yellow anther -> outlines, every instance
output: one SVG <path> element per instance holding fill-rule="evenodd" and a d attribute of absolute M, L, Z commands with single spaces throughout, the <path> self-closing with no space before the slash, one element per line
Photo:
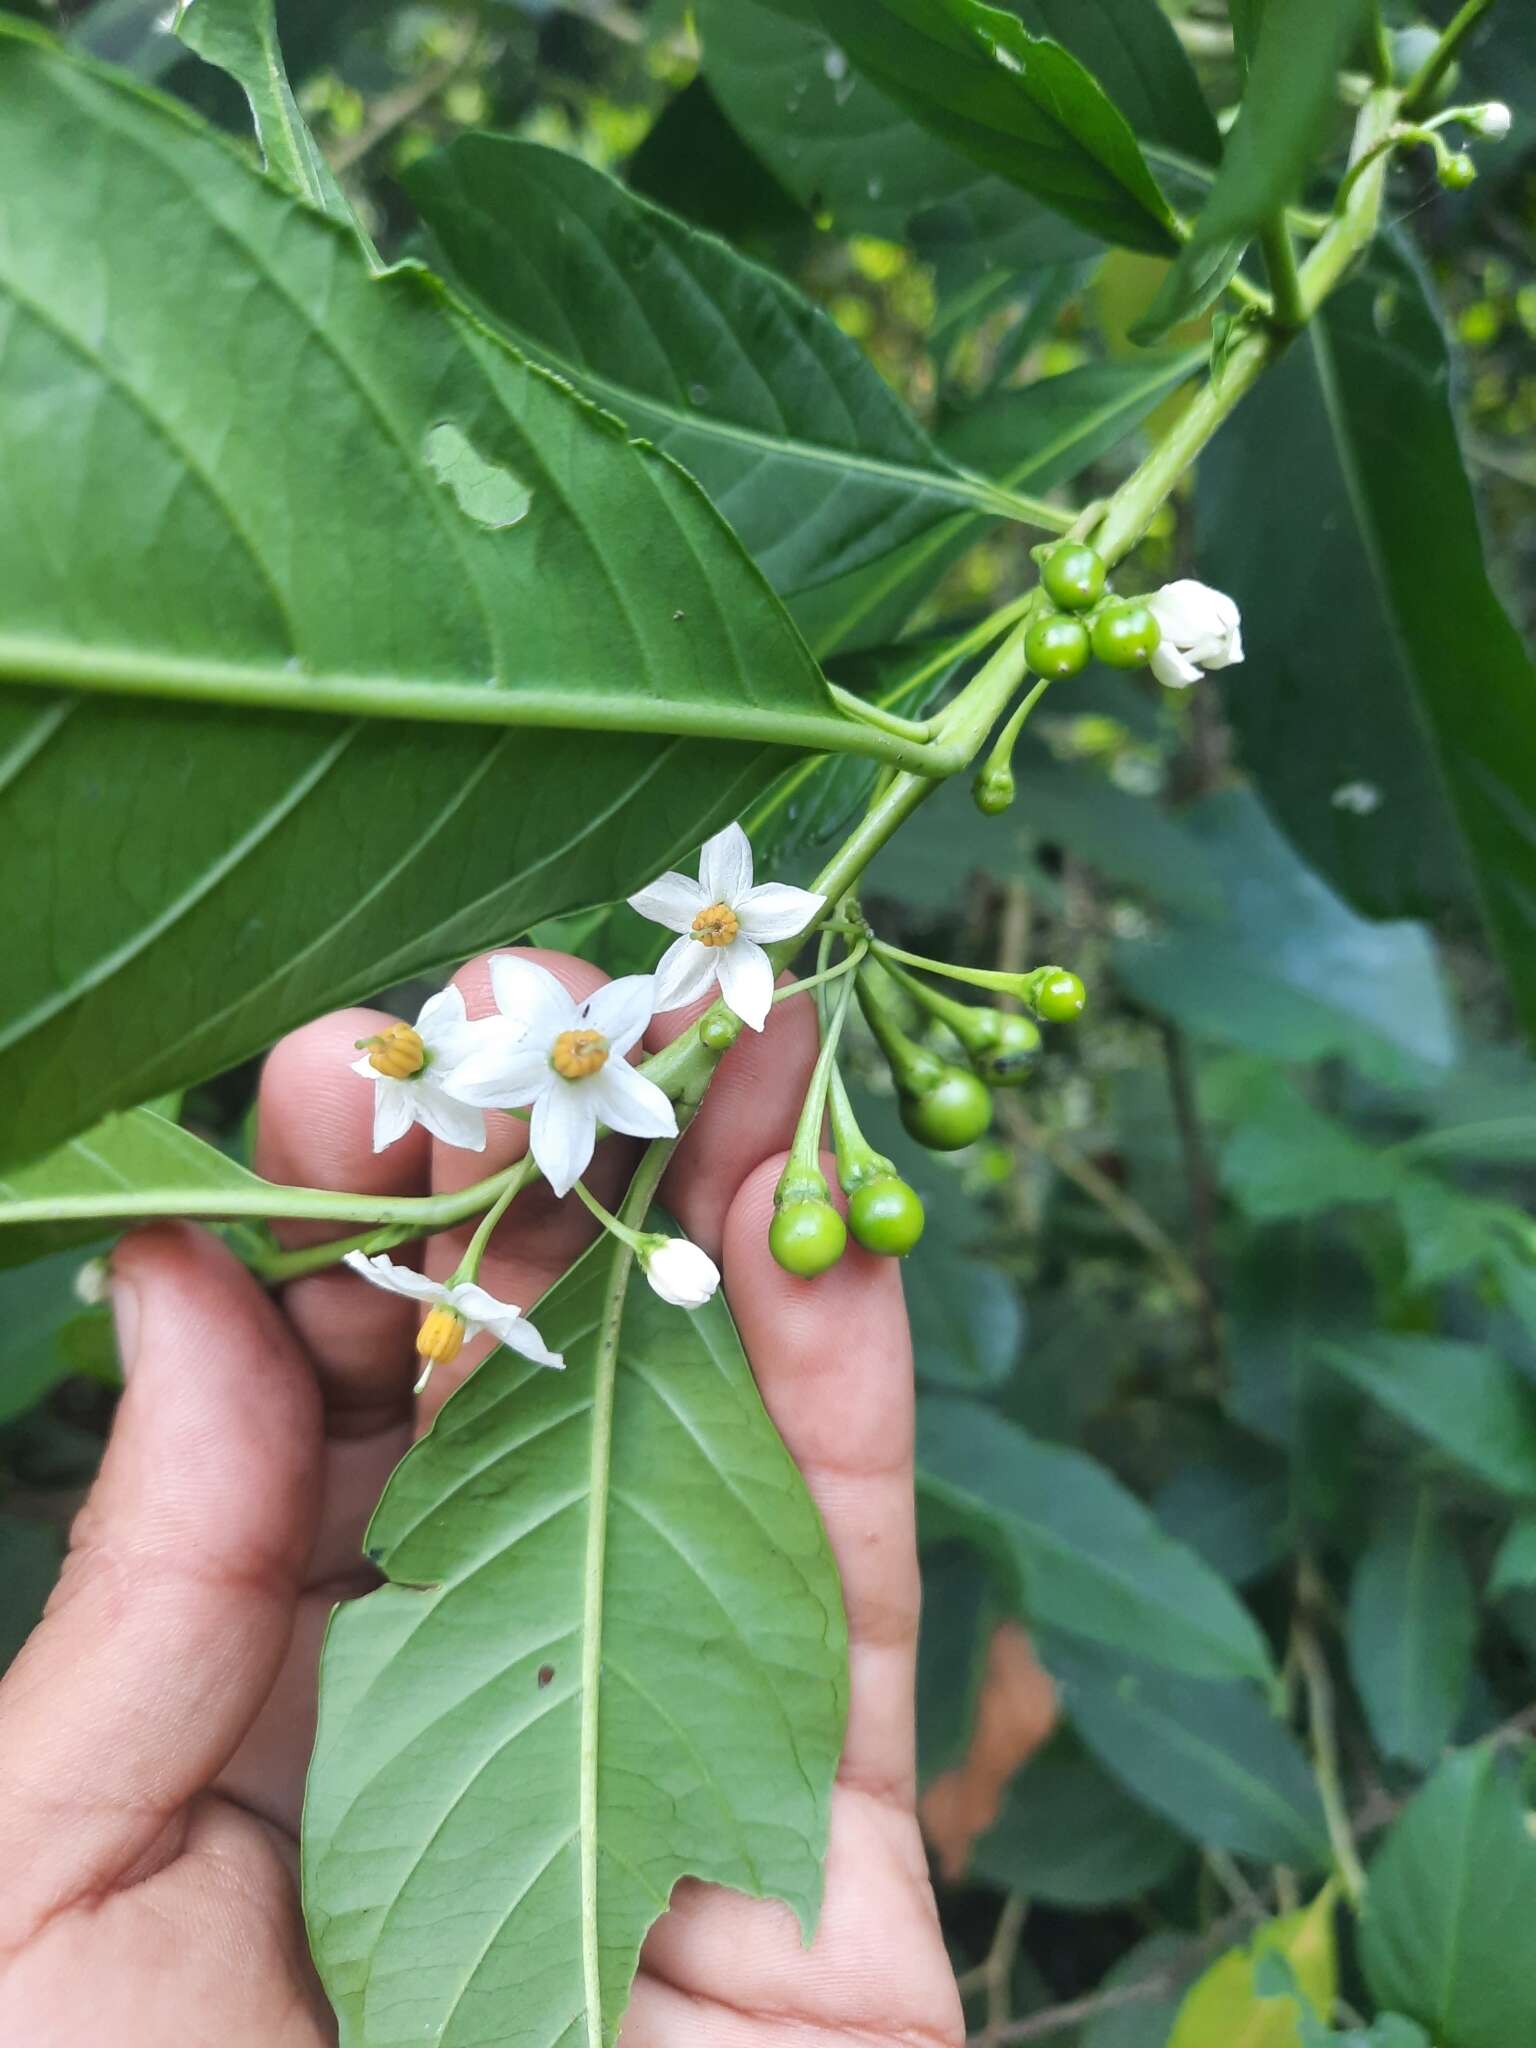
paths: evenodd
<path fill-rule="evenodd" d="M 736 913 L 725 902 L 717 902 L 699 913 L 692 922 L 692 935 L 702 945 L 712 948 L 728 946 L 738 937 L 740 926 Z"/>
<path fill-rule="evenodd" d="M 593 1030 L 572 1030 L 560 1034 L 555 1040 L 550 1055 L 550 1064 L 561 1077 L 574 1081 L 589 1077 L 599 1072 L 609 1058 L 609 1043 L 603 1035 Z"/>
<path fill-rule="evenodd" d="M 382 1076 L 399 1080 L 408 1079 L 421 1072 L 426 1064 L 426 1050 L 421 1036 L 412 1026 L 396 1022 L 374 1037 L 362 1042 L 369 1050 L 369 1065 Z"/>
<path fill-rule="evenodd" d="M 432 1310 L 421 1325 L 416 1341 L 416 1348 L 421 1357 L 435 1365 L 449 1363 L 459 1354 L 466 1332 L 466 1324 L 460 1316 L 450 1309 L 439 1306 Z"/>

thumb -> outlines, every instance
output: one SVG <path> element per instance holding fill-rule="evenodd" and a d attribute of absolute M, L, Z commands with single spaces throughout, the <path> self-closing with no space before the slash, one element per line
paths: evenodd
<path fill-rule="evenodd" d="M 114 1295 L 126 1385 L 99 1478 L 77 1520 L 62 1578 L 41 1624 L 0 1686 L 0 1801 L 7 1815 L 9 1877 L 0 1911 L 0 1941 L 22 1940 L 46 1916 L 172 1859 L 180 1843 L 180 1808 L 218 1773 L 258 1711 L 284 1656 L 314 1526 L 321 1424 L 318 1391 L 297 1342 L 250 1276 L 213 1237 L 182 1226 L 161 1226 L 126 1239 L 113 1260 Z"/>

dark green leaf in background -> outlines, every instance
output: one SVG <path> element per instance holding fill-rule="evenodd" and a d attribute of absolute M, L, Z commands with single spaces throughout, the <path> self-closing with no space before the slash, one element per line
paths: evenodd
<path fill-rule="evenodd" d="M 1190 1944 L 1181 1934 L 1165 1932 L 1148 1936 L 1133 1947 L 1106 1973 L 1099 1988 L 1104 1994 L 1121 1993 L 1152 1982 L 1158 1988 L 1131 2001 L 1114 2005 L 1096 2015 L 1081 2033 L 1079 2048 L 1165 2048 L 1186 1984 L 1199 1966 L 1190 1962 Z"/>
<path fill-rule="evenodd" d="M 1388 1757 L 1427 1770 L 1449 1741 L 1463 1708 L 1471 1678 L 1477 1615 L 1475 1592 L 1451 1527 L 1430 1488 L 1421 1488 L 1387 1500 L 1356 1567 L 1350 1587 L 1347 1634 L 1351 1671 L 1379 1749 Z"/>
<path fill-rule="evenodd" d="M 932 132 L 990 173 L 1008 179 L 1095 235 L 1152 253 L 1171 253 L 1178 246 L 1173 216 L 1124 117 L 1081 64 L 1056 42 L 1028 34 L 1015 17 L 972 0 L 815 0 L 820 19 L 858 69 Z"/>
<path fill-rule="evenodd" d="M 829 1797 L 844 1726 L 846 1640 L 837 1576 L 815 1509 L 767 1417 L 722 1297 L 692 1316 L 662 1304 L 636 1271 L 630 1284 L 611 1395 L 598 1363 L 611 1255 L 605 1239 L 538 1306 L 540 1333 L 568 1356 L 561 1373 L 493 1352 L 395 1472 L 369 1531 L 368 1549 L 392 1583 L 338 1612 L 325 1647 L 320 1728 L 305 1813 L 305 1900 L 319 1966 L 353 2048 L 404 2048 L 428 2038 L 446 2048 L 614 2041 L 644 1935 L 685 1873 L 789 1904 L 809 1937 L 818 1916 Z"/>
<path fill-rule="evenodd" d="M 89 1254 L 75 1249 L 0 1272 L 0 1425 L 28 1411 L 64 1378 L 81 1367 L 82 1341 L 106 1317 L 106 1309 L 85 1307 L 77 1290 L 78 1278 Z M 5 1249 L 4 1234 L 0 1232 L 0 1257 Z M 101 1238 L 99 1225 L 91 1237 Z"/>
<path fill-rule="evenodd" d="M 1378 243 L 1369 271 L 1334 295 L 1300 344 L 1243 406 L 1201 464 L 1200 572 L 1240 601 L 1248 659 L 1224 692 L 1248 763 L 1304 857 L 1361 908 L 1381 917 L 1480 907 L 1527 1023 L 1536 1018 L 1536 692 L 1530 659 L 1488 579 L 1476 514 L 1457 441 L 1445 337 L 1416 267 L 1398 248 Z"/>
<path fill-rule="evenodd" d="M 975 1403 L 933 1395 L 919 1403 L 918 1441 L 919 1493 L 926 1537 L 965 1536 L 992 1558 L 1011 1583 L 1025 1623 L 1063 1629 L 1199 1676 L 1270 1675 L 1269 1650 L 1247 1610 L 1194 1552 L 1163 1534 L 1147 1510 L 1110 1473 L 1082 1452 L 1032 1440 L 1021 1428 Z"/>
<path fill-rule="evenodd" d="M 1289 1546 L 1290 1484 L 1287 1462 L 1265 1445 L 1244 1438 L 1233 1430 L 1209 1459 L 1184 1465 L 1157 1493 L 1152 1505 L 1160 1526 L 1174 1539 L 1188 1545 L 1229 1582 L 1241 1586 L 1269 1571 L 1286 1553 Z"/>
<path fill-rule="evenodd" d="M 1492 1487 L 1518 1497 L 1536 1497 L 1536 1390 L 1507 1362 L 1485 1346 L 1422 1335 L 1381 1333 L 1318 1346 L 1318 1356 L 1324 1363 L 1457 1463 Z"/>
<path fill-rule="evenodd" d="M 1429 2030 L 1437 2048 L 1513 2048 L 1536 2037 L 1536 1946 L 1529 1937 L 1536 1922 L 1536 1840 L 1527 1806 L 1494 1749 L 1485 1746 L 1451 1756 L 1397 1822 L 1370 1866 L 1369 1905 L 1361 1926 L 1361 1959 L 1370 1989 L 1381 2006 L 1409 2016 Z"/>
<path fill-rule="evenodd" d="M 1493 1600 L 1507 1592 L 1536 1586 L 1536 1514 L 1522 1517 L 1511 1526 L 1495 1557 L 1488 1585 L 1488 1596 Z"/>

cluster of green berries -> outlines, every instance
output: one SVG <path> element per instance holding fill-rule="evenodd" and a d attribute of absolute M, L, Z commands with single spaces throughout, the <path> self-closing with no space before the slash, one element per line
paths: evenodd
<path fill-rule="evenodd" d="M 1041 587 L 1055 609 L 1038 612 L 1025 633 L 1024 652 L 1032 672 L 1046 679 L 1061 680 L 1079 673 L 1092 657 L 1112 668 L 1131 669 L 1147 664 L 1160 641 L 1160 628 L 1150 606 L 1138 599 L 1116 599 L 1108 586 L 1106 564 L 1094 549 L 1083 542 L 1064 541 L 1044 556 L 1041 566 Z"/>
<path fill-rule="evenodd" d="M 858 999 L 895 1079 L 902 1123 L 916 1140 L 933 1151 L 957 1151 L 981 1139 L 993 1120 L 993 1088 L 1022 1084 L 1032 1067 L 1042 1041 L 1034 1017 L 961 1003 L 894 969 L 927 1013 L 943 1022 L 959 1042 L 967 1064 L 960 1064 L 909 1038 L 903 1026 L 900 995 L 890 970 L 871 964 L 858 975 Z M 865 1250 L 900 1258 L 915 1248 L 925 1226 L 922 1201 L 889 1159 L 873 1150 L 860 1133 L 840 1077 L 833 1070 L 828 1098 L 839 1183 L 847 1201 L 847 1223 L 831 1201 L 827 1183 L 810 1154 L 819 1145 L 822 1104 L 803 1125 L 776 1193 L 769 1240 L 772 1255 L 783 1269 L 807 1279 L 826 1271 L 842 1257 L 850 1233 Z M 1051 966 L 1024 978 L 1035 1017 L 1058 1023 L 1077 1018 L 1086 1004 L 1086 990 L 1076 974 Z"/>

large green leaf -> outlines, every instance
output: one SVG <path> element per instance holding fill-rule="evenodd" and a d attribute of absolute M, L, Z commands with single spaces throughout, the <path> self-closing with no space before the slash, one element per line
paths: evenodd
<path fill-rule="evenodd" d="M 1303 189 L 1337 95 L 1339 69 L 1365 17 L 1364 0 L 1268 0 L 1235 129 L 1228 139 L 1222 168 L 1185 246 L 1136 331 L 1139 339 L 1154 340 L 1204 310 L 1230 280 L 1250 239 Z"/>
<path fill-rule="evenodd" d="M 830 1791 L 843 1731 L 845 1634 L 838 1583 L 818 1517 L 764 1410 L 722 1298 L 691 1318 L 661 1303 L 636 1275 L 623 1305 L 609 1298 L 610 1253 L 599 1245 L 537 1308 L 540 1332 L 568 1356 L 563 1374 L 493 1353 L 394 1474 L 369 1531 L 368 1550 L 392 1583 L 338 1613 L 325 1646 L 318 1741 L 305 1813 L 305 1892 L 314 1949 L 350 2048 L 608 2045 L 615 2037 L 644 1934 L 684 1874 L 787 1902 L 809 1937 L 818 1913 Z"/>
<path fill-rule="evenodd" d="M 1459 1464 L 1491 1486 L 1519 1498 L 1536 1498 L 1536 1392 L 1517 1370 L 1490 1349 L 1476 1344 L 1419 1335 L 1381 1333 L 1318 1346 L 1322 1361 Z"/>
<path fill-rule="evenodd" d="M 1033 1440 L 1019 1426 L 968 1400 L 934 1396 L 920 1402 L 918 1427 L 919 1491 L 926 1535 L 965 1535 L 994 1559 L 1011 1583 L 1026 1621 L 1060 1628 L 1200 1677 L 1270 1674 L 1268 1648 L 1246 1609 L 1194 1552 L 1164 1534 L 1148 1511 L 1105 1469 L 1082 1452 Z"/>
<path fill-rule="evenodd" d="M 1321 1804 L 1304 1756 L 1290 1733 L 1251 1685 L 1198 1681 L 1053 1630 L 1041 1642 L 1042 1659 L 1057 1682 L 1069 1721 L 1102 1764 L 1136 1796 L 1197 1842 L 1266 1861 L 1311 1869 L 1327 1860 L 1327 1838 Z"/>
<path fill-rule="evenodd" d="M 1526 1805 L 1493 1748 L 1483 1747 L 1450 1757 L 1395 1825 L 1370 1867 L 1369 1907 L 1361 1922 L 1361 1961 L 1376 2001 L 1422 2023 L 1439 2048 L 1513 2048 L 1536 2037 L 1536 1946 L 1529 1937 L 1536 1918 L 1536 1839 Z"/>
<path fill-rule="evenodd" d="M 1448 1741 L 1462 1710 L 1471 1675 L 1477 1616 L 1475 1592 L 1451 1530 L 1431 1488 L 1420 1488 L 1388 1502 L 1355 1569 L 1350 1588 L 1348 1638 L 1351 1671 L 1379 1749 L 1390 1758 L 1427 1770 Z"/>
<path fill-rule="evenodd" d="M 14 1077 L 0 1159 L 36 1153 L 117 1108 L 248 1055 L 309 1014 L 574 907 L 622 895 L 755 794 L 786 758 L 726 737 L 775 734 L 837 749 L 852 733 L 774 596 L 700 491 L 671 464 L 488 333 L 417 269 L 372 276 L 355 241 L 263 179 L 187 116 L 20 33 L 0 32 L 0 401 L 7 456 L 0 497 L 0 824 L 7 848 L 8 966 L 0 996 L 0 1043 Z M 479 721 L 634 727 L 600 737 L 437 723 L 440 714 Z"/>
<path fill-rule="evenodd" d="M 1192 63 L 1168 15 L 1157 0 L 1008 0 L 1009 8 L 1033 34 L 1056 39 L 1093 74 L 1148 151 L 1170 151 L 1203 163 L 1213 163 L 1221 156 L 1221 138 Z"/>
<path fill-rule="evenodd" d="M 472 134 L 415 166 L 406 180 L 454 276 L 520 344 L 672 455 L 696 476 L 780 593 L 788 597 L 878 559 L 964 508 L 998 518 L 1030 511 L 985 478 L 965 474 L 939 451 L 852 341 L 791 286 L 719 241 L 635 197 L 614 180 L 561 152 L 502 137 Z"/>
<path fill-rule="evenodd" d="M 1291 354 L 1238 411 L 1201 466 L 1201 573 L 1240 598 L 1248 660 L 1225 693 L 1249 765 L 1305 857 L 1357 904 L 1377 915 L 1415 914 L 1478 900 L 1528 1024 L 1536 1020 L 1536 696 L 1531 663 L 1487 578 L 1476 515 L 1455 434 L 1445 336 L 1416 269 L 1395 247 L 1379 245 L 1369 273 L 1337 292 Z"/>
<path fill-rule="evenodd" d="M 1174 217 L 1124 116 L 1075 57 L 1051 38 L 1032 36 L 1015 17 L 972 0 L 815 0 L 820 19 L 862 73 L 936 135 L 989 173 L 1007 179 L 1090 232 L 1134 248 L 1167 255 L 1179 247 Z"/>

